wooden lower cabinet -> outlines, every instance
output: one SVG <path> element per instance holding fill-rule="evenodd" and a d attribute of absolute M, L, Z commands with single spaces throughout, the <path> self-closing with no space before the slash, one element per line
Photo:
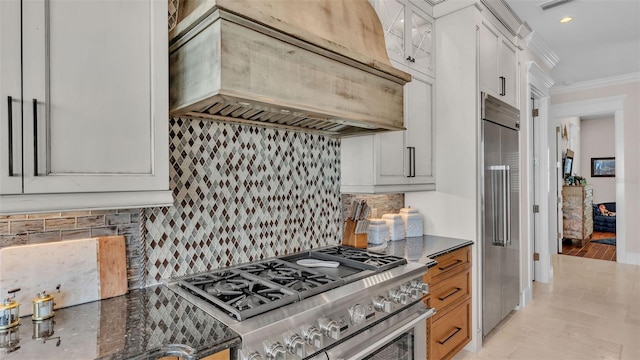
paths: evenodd
<path fill-rule="evenodd" d="M 219 352 L 208 356 L 203 358 L 200 359 L 202 360 L 229 360 L 230 358 L 230 352 L 229 348 Z M 177 356 L 165 356 L 167 357 L 162 357 L 157 360 L 182 360 L 182 358 Z"/>
<path fill-rule="evenodd" d="M 427 307 L 436 308 L 436 314 L 427 321 L 427 352 L 429 360 L 451 359 L 467 344 L 471 341 L 471 279 L 470 275 L 471 261 L 471 250 L 470 245 L 452 252 L 435 258 L 438 262 L 437 266 L 430 269 L 423 280 L 430 284 L 430 293 L 424 300 Z"/>

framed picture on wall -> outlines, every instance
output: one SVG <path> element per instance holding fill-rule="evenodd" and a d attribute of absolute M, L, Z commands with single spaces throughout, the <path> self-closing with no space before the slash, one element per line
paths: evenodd
<path fill-rule="evenodd" d="M 591 177 L 615 177 L 615 157 L 605 157 L 603 158 L 591 158 Z"/>

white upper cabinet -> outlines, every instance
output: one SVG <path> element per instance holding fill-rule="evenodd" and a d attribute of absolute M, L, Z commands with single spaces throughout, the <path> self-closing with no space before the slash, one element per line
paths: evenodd
<path fill-rule="evenodd" d="M 19 10 L 20 1 L 9 0 L 0 2 L 0 93 L 2 97 L 1 112 L 0 213 L 63 210 L 67 209 L 151 206 L 171 203 L 168 180 L 168 114 L 167 3 L 159 1 L 22 1 L 22 19 Z"/>
<path fill-rule="evenodd" d="M 433 38 L 434 34 L 433 18 L 417 6 L 407 0 L 370 0 L 379 17 L 383 27 L 389 58 L 410 68 L 427 75 L 434 76 Z"/>
<path fill-rule="evenodd" d="M 392 62 L 395 67 L 412 74 L 412 81 L 405 86 L 404 91 L 405 104 L 404 108 L 405 126 L 407 130 L 381 133 L 373 135 L 343 138 L 341 145 L 341 192 L 346 193 L 381 193 L 431 190 L 435 189 L 434 162 L 433 119 L 434 79 Z"/>
<path fill-rule="evenodd" d="M 490 24 L 483 20 L 479 27 L 479 74 L 480 90 L 488 93 L 496 97 L 501 99 L 514 107 L 518 107 L 517 100 L 518 83 L 517 78 L 517 61 L 516 48 Z"/>

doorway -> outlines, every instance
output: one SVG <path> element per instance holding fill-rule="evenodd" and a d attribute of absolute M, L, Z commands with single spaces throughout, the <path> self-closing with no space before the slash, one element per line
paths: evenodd
<path fill-rule="evenodd" d="M 613 97 L 574 102 L 555 105 L 551 107 L 551 118 L 556 125 L 560 125 L 560 120 L 569 117 L 588 117 L 601 116 L 607 114 L 613 114 L 614 119 L 615 153 L 615 166 L 616 170 L 615 177 L 615 203 L 617 209 L 624 209 L 625 201 L 625 191 L 624 182 L 617 179 L 624 176 L 624 159 L 623 114 L 623 102 L 624 96 Z M 616 211 L 616 262 L 626 262 L 626 243 L 625 224 L 626 220 L 624 211 Z"/>
<path fill-rule="evenodd" d="M 588 200 L 593 206 L 576 208 L 576 203 L 571 201 L 567 204 L 568 208 L 565 217 L 568 221 L 563 229 L 563 239 L 557 252 L 572 256 L 611 261 L 616 261 L 616 205 L 616 191 L 615 178 L 607 175 L 593 173 L 592 159 L 614 158 L 615 150 L 615 121 L 613 113 L 562 119 L 560 128 L 562 134 L 559 152 L 570 154 L 575 166 L 567 177 L 573 175 L 584 178 L 588 187 L 590 196 Z M 567 199 L 575 200 L 574 195 L 578 189 L 574 187 L 565 187 L 567 198 L 562 197 L 563 201 Z M 575 227 L 578 223 L 583 225 L 585 230 L 581 233 L 585 236 L 583 241 L 573 238 L 577 233 Z M 584 214 L 587 210 L 589 215 L 581 221 L 574 216 L 576 210 L 580 210 Z"/>

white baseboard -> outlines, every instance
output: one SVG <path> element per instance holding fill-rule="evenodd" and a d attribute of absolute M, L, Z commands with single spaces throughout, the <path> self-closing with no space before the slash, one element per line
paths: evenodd
<path fill-rule="evenodd" d="M 627 251 L 623 259 L 618 259 L 617 262 L 621 263 L 637 265 L 640 265 L 640 253 L 629 252 Z"/>

